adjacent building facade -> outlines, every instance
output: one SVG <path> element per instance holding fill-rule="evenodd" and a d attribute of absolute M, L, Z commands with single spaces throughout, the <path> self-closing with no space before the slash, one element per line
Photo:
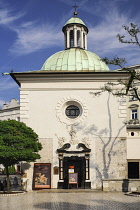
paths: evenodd
<path fill-rule="evenodd" d="M 12 99 L 8 105 L 6 102 L 5 102 L 0 110 L 0 120 L 9 120 L 13 119 L 19 121 L 20 121 L 20 105 L 18 100 L 14 99 Z"/>
<path fill-rule="evenodd" d="M 140 117 L 139 105 L 139 101 L 134 98 L 116 97 L 106 91 L 96 97 L 96 94 L 106 82 L 116 82 L 120 79 L 125 79 L 129 76 L 128 72 L 116 70 L 111 72 L 107 65 L 94 53 L 87 50 L 87 39 L 88 29 L 84 22 L 77 17 L 77 13 L 74 13 L 74 17 L 67 21 L 62 30 L 64 34 L 65 42 L 65 50 L 58 52 L 47 59 L 40 70 L 27 72 L 9 73 L 20 86 L 20 120 L 32 128 L 39 136 L 39 140 L 42 144 L 43 148 L 40 154 L 42 158 L 35 163 L 22 163 L 23 181 L 27 183 L 27 190 L 42 188 L 73 188 L 75 183 L 77 188 L 82 188 L 100 189 L 107 190 L 126 190 L 132 187 L 138 187 L 140 183 L 140 125 L 139 121 Z M 140 66 L 135 66 L 139 72 Z"/>

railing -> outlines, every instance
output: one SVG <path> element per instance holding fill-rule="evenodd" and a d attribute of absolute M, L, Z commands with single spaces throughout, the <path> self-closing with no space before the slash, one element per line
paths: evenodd
<path fill-rule="evenodd" d="M 140 123 L 139 119 L 132 119 L 128 121 L 125 123 L 128 125 L 134 124 L 132 125 L 140 124 Z"/>

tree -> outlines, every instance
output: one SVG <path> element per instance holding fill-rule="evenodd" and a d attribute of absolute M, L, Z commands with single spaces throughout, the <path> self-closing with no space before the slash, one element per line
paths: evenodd
<path fill-rule="evenodd" d="M 6 170 L 7 180 L 7 191 L 11 190 L 10 189 L 9 182 L 9 172 L 8 167 L 16 164 L 21 161 L 33 162 L 37 159 L 40 159 L 40 155 L 38 153 L 42 148 L 41 142 L 40 144 L 38 140 L 38 135 L 29 127 L 27 127 L 24 123 L 16 121 L 17 120 L 9 120 L 7 121 L 0 121 L 0 164 L 3 164 Z"/>
<path fill-rule="evenodd" d="M 102 59 L 107 65 L 113 65 L 118 66 L 121 68 L 120 71 L 124 71 L 128 72 L 128 77 L 125 79 L 121 79 L 116 83 L 112 83 L 110 82 L 105 84 L 105 86 L 100 89 L 102 90 L 94 94 L 97 95 L 105 91 L 111 92 L 113 95 L 122 96 L 126 96 L 126 95 L 135 97 L 137 99 L 140 101 L 140 95 L 139 91 L 137 87 L 137 83 L 140 83 L 140 72 L 139 72 L 134 68 L 128 68 L 124 67 L 124 65 L 126 62 L 125 58 L 120 58 L 116 56 L 111 60 L 106 57 Z M 125 40 L 125 35 L 122 35 L 118 34 L 117 36 L 119 40 L 119 42 L 124 43 L 132 44 L 137 46 L 140 47 L 140 43 L 138 37 L 140 30 L 138 26 L 132 23 L 131 22 L 130 27 L 124 25 L 122 26 L 130 37 L 130 39 L 129 40 Z M 114 86 L 119 86 L 117 85 L 122 85 L 122 88 L 117 91 L 114 91 Z"/>

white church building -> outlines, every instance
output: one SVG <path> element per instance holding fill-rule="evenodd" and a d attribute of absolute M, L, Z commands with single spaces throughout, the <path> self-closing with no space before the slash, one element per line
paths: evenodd
<path fill-rule="evenodd" d="M 56 53 L 47 59 L 40 70 L 36 71 L 20 72 L 14 72 L 10 73 L 11 76 L 20 87 L 20 120 L 33 129 L 38 135 L 43 148 L 40 152 L 41 158 L 34 163 L 22 163 L 23 182 L 27 182 L 27 190 L 49 188 L 67 189 L 70 188 L 95 189 L 126 191 L 133 187 L 137 189 L 140 184 L 140 125 L 139 121 L 140 117 L 140 102 L 134 98 L 124 97 L 117 97 L 105 92 L 98 96 L 93 95 L 103 87 L 106 82 L 116 82 L 120 79 L 129 77 L 128 72 L 118 70 L 110 71 L 107 65 L 94 53 L 87 50 L 87 39 L 88 29 L 84 22 L 77 17 L 76 11 L 73 17 L 66 22 L 62 29 L 65 41 L 65 50 Z M 140 66 L 138 64 L 134 69 L 140 70 Z"/>

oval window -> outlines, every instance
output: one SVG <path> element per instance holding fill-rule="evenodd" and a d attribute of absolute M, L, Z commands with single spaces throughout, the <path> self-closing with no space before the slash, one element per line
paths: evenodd
<path fill-rule="evenodd" d="M 73 119 L 78 117 L 80 114 L 80 110 L 77 106 L 73 105 L 71 105 L 67 107 L 65 111 L 66 116 Z"/>

